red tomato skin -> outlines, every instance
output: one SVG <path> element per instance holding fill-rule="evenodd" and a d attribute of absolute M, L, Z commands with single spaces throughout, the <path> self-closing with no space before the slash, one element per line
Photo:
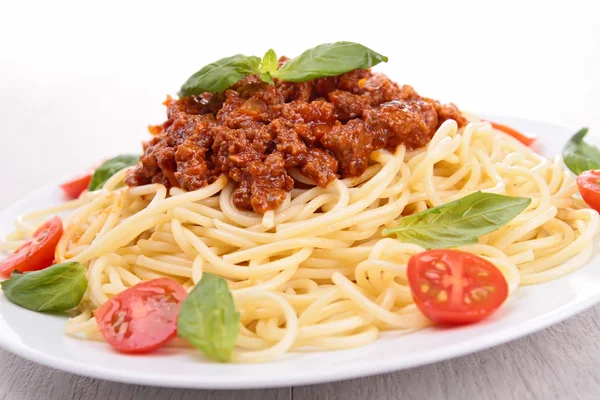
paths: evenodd
<path fill-rule="evenodd" d="M 600 170 L 589 170 L 581 173 L 576 179 L 579 190 L 582 197 L 586 204 L 596 211 L 600 212 Z"/>
<path fill-rule="evenodd" d="M 161 347 L 177 335 L 177 318 L 181 304 L 187 295 L 186 290 L 174 280 L 166 278 L 159 278 L 153 280 L 140 283 L 116 295 L 96 310 L 94 314 L 101 332 L 104 337 L 111 346 L 120 352 L 134 354 L 148 353 Z M 120 336 L 120 329 L 124 329 L 127 333 Z M 123 322 L 127 322 L 127 326 L 123 328 Z M 172 301 L 164 301 L 165 297 Z"/>
<path fill-rule="evenodd" d="M 536 137 L 531 137 L 527 136 L 520 132 L 514 129 L 504 125 L 494 122 L 488 121 L 494 129 L 500 130 L 518 140 L 526 146 L 530 146 L 536 141 Z"/>
<path fill-rule="evenodd" d="M 60 185 L 61 188 L 65 194 L 69 199 L 76 199 L 88 188 L 90 183 L 92 179 L 92 175 L 93 174 L 89 173 L 78 177 L 70 181 L 64 183 Z"/>
<path fill-rule="evenodd" d="M 508 296 L 508 285 L 502 273 L 490 262 L 474 254 L 457 250 L 445 249 L 434 249 L 412 256 L 409 260 L 407 267 L 407 275 L 414 301 L 419 310 L 429 319 L 436 323 L 446 325 L 459 325 L 477 322 L 490 315 L 500 307 Z M 464 303 L 464 291 L 460 295 L 460 302 L 448 301 L 441 302 L 436 298 L 429 296 L 421 290 L 421 285 L 433 283 L 424 276 L 424 268 L 433 268 L 432 264 L 440 261 L 449 266 L 451 271 L 461 270 L 456 275 L 461 278 L 465 278 L 464 271 L 475 270 L 487 273 L 489 277 L 473 284 L 471 277 L 466 277 L 468 284 L 465 291 L 485 286 L 494 286 L 494 291 L 490 297 L 490 301 L 468 304 Z M 452 294 L 452 288 L 448 286 L 438 285 L 448 292 Z M 440 274 L 441 278 L 445 275 L 453 276 L 452 274 Z"/>
<path fill-rule="evenodd" d="M 0 274 L 8 278 L 12 272 L 16 270 L 22 273 L 44 269 L 52 265 L 54 260 L 55 249 L 63 233 L 63 228 L 61 220 L 57 215 L 44 223 L 32 236 L 32 238 L 27 241 L 19 248 L 5 259 L 0 262 Z"/>

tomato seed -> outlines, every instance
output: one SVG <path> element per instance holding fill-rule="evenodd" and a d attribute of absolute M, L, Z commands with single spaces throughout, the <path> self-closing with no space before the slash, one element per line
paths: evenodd
<path fill-rule="evenodd" d="M 439 279 L 440 277 L 438 273 L 437 272 L 428 270 L 424 272 L 425 277 L 429 278 L 430 279 Z"/>
<path fill-rule="evenodd" d="M 443 302 L 447 301 L 448 297 L 447 292 L 445 290 L 441 290 L 436 297 L 438 301 Z"/>
<path fill-rule="evenodd" d="M 442 271 L 446 271 L 447 265 L 442 262 L 438 262 L 440 261 L 436 262 L 435 261 L 434 266 L 435 268 Z"/>

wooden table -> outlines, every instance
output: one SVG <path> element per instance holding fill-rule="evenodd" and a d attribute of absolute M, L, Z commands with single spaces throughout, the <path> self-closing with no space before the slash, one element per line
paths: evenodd
<path fill-rule="evenodd" d="M 591 128 L 600 135 L 600 16 L 596 1 L 542 2 L 416 2 L 331 2 L 304 0 L 300 8 L 297 2 L 262 1 L 259 8 L 247 2 L 201 2 L 179 5 L 105 1 L 100 5 L 78 2 L 66 7 L 53 2 L 11 2 L 0 9 L 0 210 L 49 180 L 80 170 L 116 152 L 139 151 L 139 140 L 146 137 L 145 125 L 162 121 L 165 112 L 160 104 L 166 93 L 174 93 L 185 78 L 206 63 L 234 53 L 261 54 L 270 47 L 292 56 L 306 48 L 325 41 L 346 40 L 360 41 L 389 56 L 390 63 L 379 68 L 401 82 L 411 84 L 422 94 L 457 103 L 463 108 Z M 85 378 L 40 366 L 0 350 L 0 400 L 41 399 L 154 399 L 354 399 L 600 399 L 600 307 L 595 307 L 561 324 L 513 342 L 458 359 L 391 374 L 315 386 L 245 391 L 201 391 L 135 386 Z M 240 31 L 222 32 L 217 28 L 226 12 L 228 23 Z M 219 40 L 199 40 L 203 32 L 220 33 Z M 248 21 L 262 21 L 253 25 L 251 35 L 247 30 Z M 318 30 L 301 27 L 324 22 Z M 278 29 L 286 25 L 290 33 Z"/>

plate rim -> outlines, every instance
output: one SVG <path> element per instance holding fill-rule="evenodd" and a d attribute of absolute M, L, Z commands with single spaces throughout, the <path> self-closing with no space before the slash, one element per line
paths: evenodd
<path fill-rule="evenodd" d="M 78 375 L 98 379 L 130 384 L 137 384 L 158 387 L 201 389 L 228 389 L 233 390 L 286 387 L 340 381 L 398 371 L 422 366 L 451 359 L 481 351 L 499 345 L 507 343 L 559 323 L 587 309 L 600 302 L 600 291 L 590 296 L 576 301 L 566 308 L 558 306 L 553 313 L 535 317 L 520 329 L 516 330 L 514 326 L 501 329 L 481 337 L 475 342 L 461 341 L 439 348 L 433 348 L 410 358 L 409 363 L 401 356 L 377 361 L 373 359 L 359 363 L 352 363 L 321 370 L 306 370 L 301 374 L 275 380 L 268 376 L 237 376 L 233 379 L 229 377 L 201 375 L 196 376 L 194 380 L 190 380 L 188 375 L 181 375 L 150 373 L 140 373 L 115 369 L 102 364 L 57 357 L 23 344 L 0 331 L 0 347 L 32 362 Z M 55 189 L 60 180 L 55 180 L 33 191 L 0 211 L 0 218 L 16 214 L 17 210 L 41 194 Z M 504 116 L 493 114 L 481 113 L 476 115 L 489 119 L 520 121 L 525 124 L 545 125 L 565 130 L 573 129 L 565 125 L 514 116 Z M 343 350 L 317 351 L 321 353 L 334 353 Z M 280 362 L 276 360 L 267 364 Z"/>

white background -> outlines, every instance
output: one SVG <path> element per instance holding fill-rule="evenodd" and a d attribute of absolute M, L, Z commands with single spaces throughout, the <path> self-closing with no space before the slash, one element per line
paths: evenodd
<path fill-rule="evenodd" d="M 165 114 L 161 103 L 167 94 L 174 94 L 187 77 L 207 63 L 238 52 L 261 56 L 271 46 L 281 55 L 293 56 L 319 43 L 340 40 L 358 41 L 390 57 L 389 64 L 376 67 L 401 83 L 411 84 L 420 94 L 455 103 L 463 109 L 542 120 L 575 127 L 587 126 L 600 133 L 600 13 L 598 1 L 476 1 L 472 2 L 454 1 L 318 1 L 291 2 L 281 1 L 110 2 L 0 2 L 0 209 L 49 180 L 82 170 L 102 158 L 120 153 L 139 151 L 148 124 L 161 122 Z M 588 374 L 589 381 L 573 383 L 568 371 L 563 378 L 527 382 L 532 395 L 552 384 L 568 392 L 600 380 L 600 372 Z M 6 376 L 8 370 L 31 367 L 10 355 L 10 364 L 0 362 L 0 376 Z M 0 382 L 0 398 L 17 399 L 20 393 Z M 500 357 L 518 364 L 519 356 L 503 345 Z M 365 380 L 360 386 L 381 385 L 381 379 Z M 595 318 L 590 311 L 578 321 L 588 322 Z M 503 388 L 491 388 L 488 395 L 491 399 Z M 582 357 L 595 350 L 578 347 Z M 535 336 L 540 343 L 547 339 L 544 333 Z M 461 376 L 458 383 L 467 385 L 468 376 Z M 483 359 L 491 352 L 483 352 L 473 360 Z M 570 339 L 577 343 L 586 343 L 583 337 Z M 566 329 L 580 330 L 569 322 Z M 452 371 L 458 364 L 445 363 Z M 8 353 L 0 352 L 0 358 L 8 359 Z M 42 367 L 37 374 L 51 373 Z M 69 386 L 71 377 L 60 384 Z M 559 366 L 549 365 L 550 372 Z"/>

